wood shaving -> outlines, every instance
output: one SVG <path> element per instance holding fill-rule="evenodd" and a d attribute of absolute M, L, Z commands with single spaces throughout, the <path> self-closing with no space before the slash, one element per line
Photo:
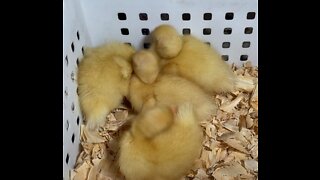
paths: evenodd
<path fill-rule="evenodd" d="M 222 104 L 220 107 L 220 109 L 228 113 L 233 113 L 234 110 L 235 112 L 235 108 L 240 102 L 244 97 L 242 94 L 239 94 L 236 99 L 235 99 L 229 103 Z"/>
<path fill-rule="evenodd" d="M 249 62 L 240 67 L 232 65 L 232 70 L 237 77 L 236 90 L 230 93 L 224 93 L 218 94 L 213 97 L 219 108 L 215 116 L 209 121 L 204 121 L 200 123 L 205 137 L 203 141 L 203 147 L 199 159 L 196 160 L 193 167 L 182 180 L 232 180 L 236 179 L 247 180 L 254 180 L 258 179 L 258 68 L 252 66 Z M 107 116 L 107 123 L 97 131 L 93 132 L 86 129 L 85 125 L 81 125 L 81 141 L 82 151 L 79 153 L 75 167 L 70 173 L 70 180 L 126 180 L 120 172 L 117 163 L 119 135 L 127 127 L 127 123 L 133 115 L 127 106 L 121 105 Z"/>
<path fill-rule="evenodd" d="M 250 100 L 250 104 L 257 112 L 258 110 L 258 83 L 255 87 L 254 93 L 252 95 Z"/>
<path fill-rule="evenodd" d="M 82 124 L 80 127 L 80 134 L 81 140 L 82 142 L 91 143 L 102 143 L 106 141 L 106 139 L 102 136 L 100 136 L 98 132 L 94 131 L 92 131 L 88 130 L 86 126 Z"/>
<path fill-rule="evenodd" d="M 203 130 L 206 137 L 203 143 L 203 149 L 200 157 L 201 163 L 197 160 L 194 167 L 184 179 L 199 179 L 199 176 L 204 179 L 229 180 L 239 179 L 254 180 L 258 179 L 258 67 L 253 67 L 250 63 L 246 63 L 241 67 L 239 68 L 232 64 L 232 68 L 238 79 L 235 91 L 227 94 L 218 94 L 215 96 L 217 104 L 219 107 L 216 116 L 213 116 L 212 120 L 206 123 L 202 123 Z M 206 171 L 206 175 L 202 174 Z"/>
<path fill-rule="evenodd" d="M 247 174 L 247 170 L 240 164 L 236 162 L 232 162 L 232 163 L 224 165 L 223 167 L 218 168 L 214 171 L 213 176 L 215 179 L 220 180 L 230 179 L 230 180 L 240 176 L 241 175 L 245 175 Z"/>
<path fill-rule="evenodd" d="M 244 163 L 245 167 L 247 170 L 256 171 L 257 173 L 258 169 L 258 162 L 257 161 L 252 159 L 247 159 L 249 160 L 245 160 Z"/>
<path fill-rule="evenodd" d="M 209 138 L 213 138 L 216 132 L 216 127 L 212 124 L 207 124 L 206 127 L 206 131 L 205 129 L 206 134 Z"/>
<path fill-rule="evenodd" d="M 199 169 L 197 172 L 197 173 L 194 178 L 194 180 L 209 180 L 209 177 L 204 170 L 205 169 Z"/>
<path fill-rule="evenodd" d="M 234 119 L 231 119 L 227 121 L 228 122 L 223 123 L 223 127 L 229 130 L 230 131 L 235 132 L 239 132 L 238 120 Z"/>
<path fill-rule="evenodd" d="M 255 78 L 250 76 L 241 76 L 241 75 L 237 77 L 236 86 L 236 88 L 243 90 L 247 92 L 251 92 L 255 87 Z"/>

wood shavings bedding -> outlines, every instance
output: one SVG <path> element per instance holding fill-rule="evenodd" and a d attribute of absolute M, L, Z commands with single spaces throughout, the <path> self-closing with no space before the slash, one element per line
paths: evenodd
<path fill-rule="evenodd" d="M 249 61 L 239 68 L 232 64 L 232 69 L 238 78 L 235 91 L 231 93 L 219 94 L 215 95 L 215 99 L 219 108 L 216 115 L 209 121 L 204 121 L 200 123 L 205 136 L 202 151 L 200 157 L 196 161 L 194 166 L 183 179 L 186 180 L 227 180 L 242 179 L 247 180 L 258 179 L 258 68 L 252 66 Z M 75 167 L 70 174 L 72 180 L 126 180 L 121 174 L 116 163 L 118 149 L 119 135 L 121 131 L 129 127 L 125 124 L 131 116 L 128 108 L 121 106 L 108 115 L 106 125 L 97 132 L 89 132 L 84 125 L 81 125 L 81 142 L 82 150 L 79 154 Z"/>

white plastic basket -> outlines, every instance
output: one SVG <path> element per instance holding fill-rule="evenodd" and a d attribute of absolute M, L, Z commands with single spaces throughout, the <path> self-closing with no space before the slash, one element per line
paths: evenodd
<path fill-rule="evenodd" d="M 83 119 L 79 107 L 77 92 L 77 64 L 81 60 L 84 46 L 95 46 L 105 42 L 116 40 L 131 43 L 135 48 L 139 49 L 149 45 L 148 34 L 157 26 L 164 23 L 174 25 L 180 33 L 190 33 L 215 47 L 225 58 L 228 57 L 228 63 L 233 63 L 240 65 L 247 59 L 254 65 L 258 65 L 257 52 L 258 47 L 257 44 L 258 23 L 257 0 L 163 0 L 159 1 L 141 0 L 130 1 L 126 0 L 63 0 L 63 66 L 63 71 L 64 75 L 63 82 L 63 179 L 69 179 L 69 170 L 73 168 L 79 151 L 79 143 L 80 125 Z"/>

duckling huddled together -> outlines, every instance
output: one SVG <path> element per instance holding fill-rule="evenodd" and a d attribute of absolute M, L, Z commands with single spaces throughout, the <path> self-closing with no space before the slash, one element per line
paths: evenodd
<path fill-rule="evenodd" d="M 221 59 L 221 55 L 214 49 L 192 35 L 180 35 L 172 25 L 160 25 L 151 32 L 151 47 L 147 49 L 137 51 L 130 45 L 118 42 L 113 42 L 94 48 L 86 49 L 85 55 L 79 65 L 78 76 L 78 85 L 80 106 L 86 120 L 86 124 L 89 129 L 94 130 L 106 123 L 106 116 L 114 109 L 120 105 L 124 96 L 128 99 L 135 113 L 131 121 L 131 127 L 121 135 L 119 155 L 118 159 L 120 170 L 128 180 L 176 180 L 184 176 L 193 165 L 194 160 L 199 157 L 202 145 L 203 134 L 198 122 L 209 119 L 218 110 L 212 95 L 217 93 L 230 92 L 235 88 L 235 76 L 226 62 Z"/>

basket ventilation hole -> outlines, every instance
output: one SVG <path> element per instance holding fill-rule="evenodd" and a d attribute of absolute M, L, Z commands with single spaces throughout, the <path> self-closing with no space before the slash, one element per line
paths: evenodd
<path fill-rule="evenodd" d="M 191 34 L 191 30 L 188 28 L 184 28 L 182 32 L 184 35 L 187 34 Z"/>
<path fill-rule="evenodd" d="M 69 127 L 69 123 L 67 119 L 66 124 L 66 129 L 68 132 Z"/>
<path fill-rule="evenodd" d="M 147 13 L 140 13 L 139 15 L 139 19 L 142 21 L 144 21 L 148 20 L 148 16 Z"/>
<path fill-rule="evenodd" d="M 121 20 L 126 20 L 127 18 L 125 13 L 118 13 L 118 19 Z"/>
<path fill-rule="evenodd" d="M 250 41 L 245 41 L 242 43 L 242 47 L 245 48 L 249 48 L 250 46 Z"/>
<path fill-rule="evenodd" d="M 224 30 L 224 34 L 227 34 L 228 35 L 232 33 L 232 28 L 225 28 Z"/>
<path fill-rule="evenodd" d="M 150 33 L 149 29 L 147 28 L 143 28 L 141 29 L 142 35 L 149 35 Z"/>
<path fill-rule="evenodd" d="M 248 59 L 248 55 L 241 55 L 240 57 L 240 61 L 246 61 Z"/>
<path fill-rule="evenodd" d="M 229 12 L 225 14 L 225 19 L 228 20 L 232 20 L 234 17 L 234 13 L 230 12 Z"/>
<path fill-rule="evenodd" d="M 66 162 L 68 165 L 69 159 L 69 154 L 67 154 L 66 158 Z"/>
<path fill-rule="evenodd" d="M 71 46 L 72 52 L 74 52 L 74 43 L 72 41 Z"/>
<path fill-rule="evenodd" d="M 80 35 L 78 30 L 77 33 L 77 39 L 80 40 Z"/>
<path fill-rule="evenodd" d="M 169 14 L 167 13 L 161 13 L 160 17 L 162 21 L 163 20 L 164 21 L 168 21 L 169 19 Z"/>
<path fill-rule="evenodd" d="M 65 57 L 66 64 L 68 67 L 68 56 Z"/>
<path fill-rule="evenodd" d="M 255 18 L 255 12 L 248 12 L 247 15 L 247 19 L 251 20 Z"/>
<path fill-rule="evenodd" d="M 126 28 L 121 28 L 121 34 L 124 35 L 129 35 L 129 30 Z"/>
<path fill-rule="evenodd" d="M 204 13 L 203 19 L 206 20 L 211 20 L 212 18 L 212 14 L 210 13 Z"/>
<path fill-rule="evenodd" d="M 75 76 L 73 71 L 71 74 L 71 80 L 74 81 L 75 80 Z"/>
<path fill-rule="evenodd" d="M 131 46 L 133 45 L 129 42 L 126 42 L 124 43 L 130 46 Z"/>
<path fill-rule="evenodd" d="M 74 133 L 73 132 L 71 140 L 72 142 L 73 143 L 74 143 L 75 137 Z"/>
<path fill-rule="evenodd" d="M 190 13 L 183 13 L 182 16 L 182 20 L 187 21 L 188 21 L 192 18 L 191 17 Z"/>
<path fill-rule="evenodd" d="M 246 27 L 244 31 L 245 34 L 252 34 L 253 30 L 253 28 L 251 27 Z"/>
<path fill-rule="evenodd" d="M 150 43 L 144 43 L 144 49 L 148 49 L 150 47 Z"/>
<path fill-rule="evenodd" d="M 211 33 L 211 28 L 204 28 L 203 31 L 203 35 L 210 35 Z"/>
<path fill-rule="evenodd" d="M 68 92 L 67 87 L 64 92 L 66 97 L 67 95 L 68 97 Z"/>
<path fill-rule="evenodd" d="M 230 42 L 223 42 L 222 47 L 225 48 L 229 48 L 230 46 Z"/>
<path fill-rule="evenodd" d="M 77 120 L 77 125 L 79 126 L 80 119 L 78 115 Z"/>
<path fill-rule="evenodd" d="M 221 56 L 224 61 L 228 61 L 229 60 L 229 56 L 227 55 L 223 55 Z"/>

